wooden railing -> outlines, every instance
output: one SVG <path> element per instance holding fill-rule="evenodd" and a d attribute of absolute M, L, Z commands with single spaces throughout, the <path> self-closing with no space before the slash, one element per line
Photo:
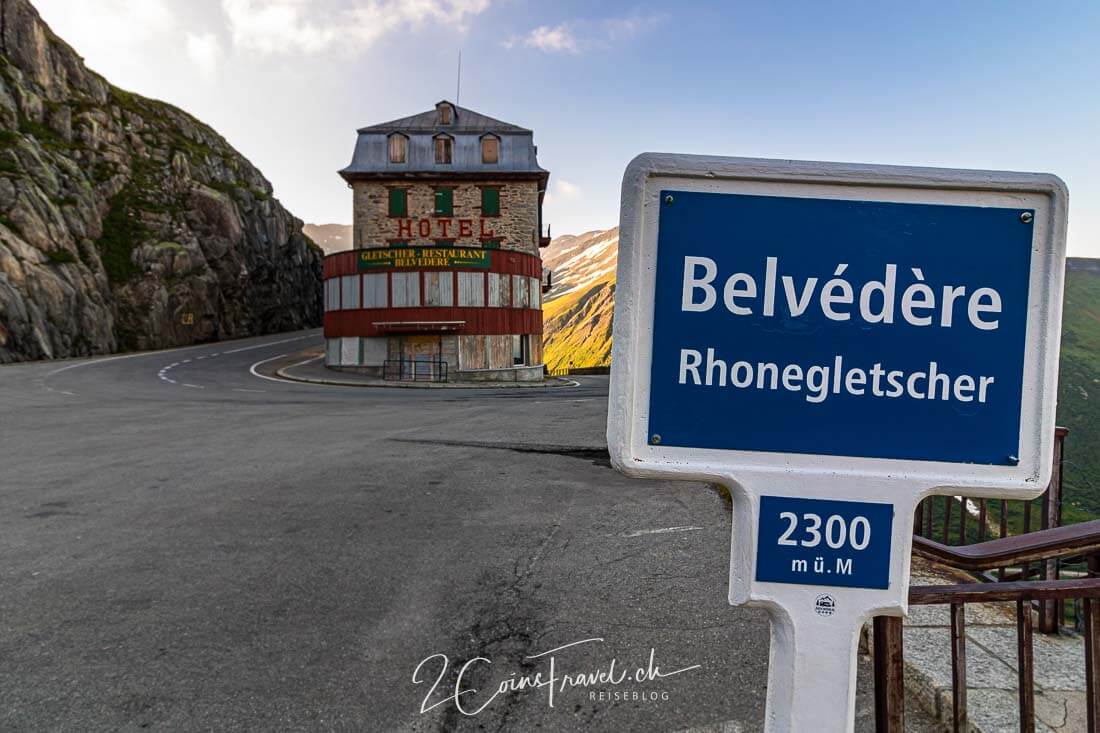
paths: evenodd
<path fill-rule="evenodd" d="M 1040 609 L 1078 599 L 1083 602 L 1087 728 L 1090 733 L 1100 733 L 1100 520 L 953 548 L 921 537 L 914 538 L 914 554 L 970 572 L 1054 561 L 1084 554 L 1088 559 L 1087 577 L 1074 579 L 1006 582 L 910 587 L 910 605 L 950 605 L 952 662 L 952 722 L 954 731 L 968 731 L 966 659 L 965 608 L 966 604 L 1011 601 L 1016 603 L 1020 731 L 1035 731 L 1033 633 L 1033 603 L 1038 603 Z M 904 662 L 901 619 L 896 617 L 875 617 L 873 625 L 875 680 L 876 730 L 880 733 L 901 733 L 904 728 Z"/>
<path fill-rule="evenodd" d="M 927 498 L 918 505 L 914 522 L 915 543 L 928 547 L 972 545 L 996 538 L 1005 539 L 1060 527 L 1062 523 L 1063 481 L 1063 457 L 1067 428 L 1056 428 L 1051 481 L 1043 495 L 1032 501 L 995 500 L 957 496 L 940 496 Z M 1083 557 L 1069 557 L 1038 563 L 1025 561 L 1018 565 L 1004 563 L 979 569 L 968 566 L 959 568 L 974 574 L 977 579 L 1000 582 L 1031 579 L 1054 580 L 1061 578 L 1064 563 L 1077 561 L 1083 572 Z M 1039 616 L 1038 629 L 1044 633 L 1057 633 L 1066 618 L 1065 601 L 1045 601 L 1038 604 Z M 1011 551 L 1013 544 L 1004 545 Z M 1081 614 L 1075 609 L 1074 616 Z"/>

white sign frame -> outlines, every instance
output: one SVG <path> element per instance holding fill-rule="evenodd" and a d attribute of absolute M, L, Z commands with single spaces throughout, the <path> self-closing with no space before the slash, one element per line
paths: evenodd
<path fill-rule="evenodd" d="M 624 474 L 635 477 L 718 482 L 729 487 L 734 500 L 729 601 L 767 608 L 773 621 L 767 723 L 768 731 L 851 730 L 854 724 L 855 654 L 860 626 L 872 615 L 906 615 L 913 517 L 918 501 L 933 494 L 1029 499 L 1041 494 L 1051 478 L 1063 289 L 1068 192 L 1062 180 L 1050 174 L 1000 172 L 645 153 L 630 162 L 623 180 L 607 440 L 613 465 Z M 1018 464 L 990 465 L 786 453 L 685 448 L 650 444 L 648 427 L 656 271 L 657 230 L 662 190 L 669 190 L 1033 209 L 1034 214 Z M 796 585 L 755 581 L 755 539 L 760 495 L 886 502 L 895 505 L 889 588 L 882 590 Z M 816 613 L 813 600 L 826 593 L 838 604 L 834 616 Z"/>

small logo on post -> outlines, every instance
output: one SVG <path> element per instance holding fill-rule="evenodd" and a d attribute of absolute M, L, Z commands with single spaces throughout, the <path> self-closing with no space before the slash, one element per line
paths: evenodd
<path fill-rule="evenodd" d="M 833 615 L 836 609 L 836 601 L 831 595 L 823 594 L 817 597 L 815 601 L 815 612 L 819 615 L 825 617 Z"/>

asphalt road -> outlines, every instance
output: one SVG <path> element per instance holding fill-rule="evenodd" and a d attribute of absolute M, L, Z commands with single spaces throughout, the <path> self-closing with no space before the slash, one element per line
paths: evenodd
<path fill-rule="evenodd" d="M 0 367 L 0 730 L 530 730 L 665 731 L 720 724 L 728 731 L 761 729 L 766 688 L 767 620 L 760 612 L 729 607 L 726 601 L 729 515 L 721 494 L 703 485 L 629 480 L 610 469 L 604 451 L 607 378 L 582 378 L 580 387 L 539 390 L 404 390 L 307 385 L 261 378 L 252 365 L 321 342 L 316 331 L 129 356 Z M 585 675 L 614 667 L 614 675 L 651 669 L 650 654 L 663 677 L 646 674 L 641 682 L 579 684 Z M 557 684 L 494 694 L 501 683 L 552 671 Z M 860 729 L 872 729 L 866 690 L 860 698 Z M 462 677 L 461 711 L 454 698 L 460 668 L 473 658 Z"/>

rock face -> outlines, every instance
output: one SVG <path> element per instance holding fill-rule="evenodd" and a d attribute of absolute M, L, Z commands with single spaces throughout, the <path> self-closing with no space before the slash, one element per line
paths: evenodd
<path fill-rule="evenodd" d="M 27 0 L 0 0 L 0 362 L 97 354 L 123 350 L 156 348 L 315 326 L 322 317 L 321 251 L 302 234 L 302 224 L 273 199 L 270 182 L 213 130 L 175 107 L 118 89 L 84 66 L 82 59 L 47 27 Z"/>

